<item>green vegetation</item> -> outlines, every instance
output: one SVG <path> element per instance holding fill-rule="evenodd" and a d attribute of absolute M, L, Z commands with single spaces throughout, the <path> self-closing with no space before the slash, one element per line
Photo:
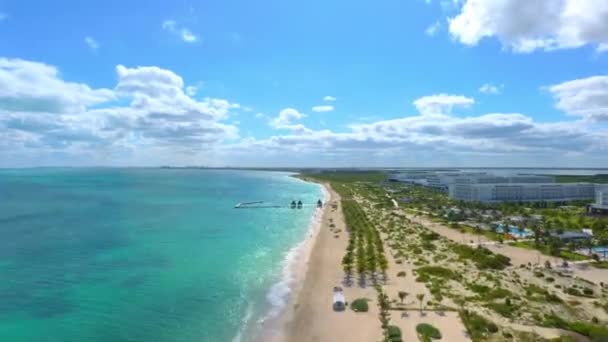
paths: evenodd
<path fill-rule="evenodd" d="M 489 250 L 485 248 L 481 247 L 474 248 L 464 245 L 455 245 L 453 249 L 458 254 L 461 259 L 467 259 L 472 261 L 476 264 L 479 269 L 490 269 L 501 270 L 505 268 L 510 265 L 510 258 L 503 255 L 493 253 Z"/>
<path fill-rule="evenodd" d="M 389 325 L 387 328 L 387 332 L 388 340 L 390 342 L 402 342 L 402 335 L 401 331 L 399 327 L 393 325 Z"/>
<path fill-rule="evenodd" d="M 342 197 L 341 208 L 333 205 L 334 210 L 343 209 L 348 233 L 348 246 L 342 263 L 348 280 L 354 273 L 362 283 L 371 279 L 378 294 L 379 318 L 383 327 L 384 342 L 401 341 L 402 337 L 390 324 L 390 302 L 393 310 L 404 310 L 403 302 L 419 304 L 421 312 L 427 307 L 441 310 L 444 297 L 450 297 L 450 302 L 460 306 L 462 319 L 473 341 L 524 340 L 543 340 L 539 335 L 505 329 L 499 337 L 499 327 L 487 318 L 503 316 L 513 323 L 554 327 L 576 331 L 589 337 L 602 335 L 603 315 L 596 310 L 608 310 L 604 297 L 608 292 L 562 273 L 552 272 L 553 262 L 545 263 L 547 269 L 533 268 L 529 262 L 517 268 L 507 267 L 512 263 L 509 258 L 482 247 L 473 247 L 451 241 L 430 230 L 416 217 L 425 216 L 431 220 L 459 230 L 485 236 L 498 241 L 506 236 L 495 231 L 498 224 L 519 226 L 534 232 L 533 241 L 516 241 L 513 245 L 522 248 L 532 249 L 567 260 L 579 260 L 588 258 L 575 252 L 581 248 L 590 248 L 595 244 L 608 244 L 608 221 L 584 215 L 584 206 L 588 201 L 566 203 L 520 203 L 488 204 L 455 202 L 439 191 L 411 185 L 381 182 L 382 173 L 336 172 L 313 175 L 317 179 L 329 182 Z M 430 302 L 427 295 L 397 291 L 390 301 L 379 284 L 386 279 L 387 261 L 385 257 L 383 239 L 390 250 L 398 267 L 391 275 L 401 277 L 407 275 L 403 268 L 415 268 L 408 276 L 425 283 L 430 293 Z M 562 242 L 554 234 L 583 227 L 594 229 L 594 243 Z M 390 200 L 394 199 L 407 198 L 396 210 Z M 552 310 L 564 316 L 562 320 L 546 314 Z M 587 298 L 592 300 L 571 297 L 566 294 Z"/>
<path fill-rule="evenodd" d="M 531 300 L 539 301 L 540 302 L 561 303 L 564 301 L 558 296 L 541 287 L 534 284 L 531 284 L 525 287 L 526 297 Z"/>
<path fill-rule="evenodd" d="M 320 174 L 308 175 L 303 175 L 302 178 L 311 178 L 318 181 L 330 182 L 331 187 L 341 196 L 341 203 L 349 238 L 346 252 L 342 260 L 342 264 L 347 284 L 351 284 L 354 269 L 358 273 L 360 286 L 365 286 L 366 278 L 370 277 L 378 294 L 379 316 L 385 335 L 385 340 L 388 340 L 388 329 L 390 304 L 387 296 L 377 284 L 377 275 L 381 272 L 384 282 L 387 278 L 388 262 L 385 255 L 383 242 L 376 226 L 372 223 L 359 203 L 352 198 L 360 194 L 353 189 L 362 187 L 365 198 L 374 198 L 377 202 L 376 208 L 393 207 L 392 201 L 385 196 L 384 189 L 378 184 L 386 179 L 386 175 L 381 172 L 359 172 L 342 171 L 338 172 L 324 172 Z M 357 312 L 368 312 L 368 304 L 366 299 L 358 299 L 351 303 L 351 308 Z M 337 205 L 332 207 L 337 210 Z"/>
<path fill-rule="evenodd" d="M 546 315 L 544 320 L 543 325 L 549 327 L 553 327 L 573 331 L 585 336 L 589 337 L 593 341 L 603 342 L 608 341 L 608 327 L 594 323 L 580 321 L 574 322 L 569 322 L 554 314 L 555 313 L 551 313 Z"/>
<path fill-rule="evenodd" d="M 439 330 L 433 326 L 429 324 L 423 323 L 416 325 L 416 330 L 422 342 L 429 342 L 433 339 L 439 339 L 443 338 Z"/>
<path fill-rule="evenodd" d="M 491 288 L 487 286 L 475 284 L 471 284 L 469 287 L 473 292 L 477 293 L 480 300 L 485 301 L 490 301 L 503 298 L 512 297 L 512 293 L 508 290 L 501 288 Z"/>
<path fill-rule="evenodd" d="M 349 232 L 349 239 L 346 253 L 342 261 L 343 269 L 349 284 L 351 279 L 354 266 L 358 274 L 360 282 L 364 284 L 368 274 L 374 282 L 377 280 L 376 275 L 379 270 L 385 278 L 388 267 L 388 262 L 384 254 L 384 247 L 378 231 L 371 223 L 360 206 L 360 205 L 353 201 L 343 201 L 343 211 L 347 228 Z"/>
<path fill-rule="evenodd" d="M 471 311 L 464 310 L 459 313 L 467 330 L 473 341 L 478 341 L 482 338 L 494 333 L 498 332 L 498 327 L 494 323 L 475 313 Z"/>
<path fill-rule="evenodd" d="M 389 297 L 385 294 L 380 286 L 376 286 L 376 290 L 378 294 L 379 317 L 383 331 L 385 341 L 391 341 L 390 338 L 391 333 L 389 330 L 390 312 L 389 314 L 390 306 Z M 399 339 L 395 341 L 400 341 Z"/>
<path fill-rule="evenodd" d="M 599 174 L 595 175 L 559 175 L 555 176 L 556 182 L 563 183 L 575 183 L 579 182 L 600 183 L 608 183 L 608 174 Z"/>
<path fill-rule="evenodd" d="M 376 171 L 351 171 L 341 170 L 339 171 L 325 171 L 318 174 L 314 174 L 302 173 L 302 177 L 309 177 L 318 180 L 334 183 L 372 182 L 378 183 L 382 182 L 386 179 L 386 175 L 384 172 Z"/>
<path fill-rule="evenodd" d="M 419 275 L 419 279 L 422 278 L 426 279 L 430 276 L 433 276 L 443 278 L 456 278 L 457 276 L 452 270 L 438 266 L 423 266 L 425 267 L 420 267 L 416 269 L 416 273 Z"/>
<path fill-rule="evenodd" d="M 503 316 L 507 318 L 512 318 L 517 310 L 518 309 L 509 303 L 490 303 L 485 305 L 487 307 L 493 310 Z"/>
<path fill-rule="evenodd" d="M 570 295 L 574 296 L 585 297 L 592 297 L 594 296 L 594 292 L 592 289 L 588 288 L 583 288 L 582 290 L 577 288 L 571 287 L 565 289 L 565 292 Z"/>
<path fill-rule="evenodd" d="M 403 304 L 403 303 L 405 299 L 409 294 L 408 292 L 403 291 L 399 291 L 398 294 L 399 297 L 402 304 Z"/>
<path fill-rule="evenodd" d="M 369 311 L 368 300 L 364 298 L 358 298 L 353 301 L 350 305 L 351 309 L 356 312 L 365 312 Z"/>

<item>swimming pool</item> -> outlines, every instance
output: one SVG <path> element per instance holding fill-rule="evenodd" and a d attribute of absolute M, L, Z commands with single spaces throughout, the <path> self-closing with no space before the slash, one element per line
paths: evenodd
<path fill-rule="evenodd" d="M 596 247 L 593 247 L 592 249 L 594 253 L 601 254 L 605 255 L 608 254 L 608 246 L 600 246 Z"/>
<path fill-rule="evenodd" d="M 523 231 L 520 231 L 518 227 L 513 226 L 509 226 L 508 233 L 514 237 L 519 238 L 524 238 L 533 235 L 533 233 L 525 228 Z M 504 231 L 504 226 L 501 224 L 499 224 L 496 230 L 497 233 L 503 233 Z"/>

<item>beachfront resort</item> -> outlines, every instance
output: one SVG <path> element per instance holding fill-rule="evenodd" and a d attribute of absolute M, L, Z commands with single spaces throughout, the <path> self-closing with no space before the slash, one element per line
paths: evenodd
<path fill-rule="evenodd" d="M 608 336 L 608 263 L 606 256 L 608 241 L 608 217 L 588 209 L 604 205 L 604 185 L 583 179 L 540 175 L 497 176 L 478 172 L 327 172 L 304 174 L 305 178 L 326 184 L 334 194 L 331 211 L 338 214 L 321 229 L 327 229 L 327 248 L 342 249 L 341 256 L 326 254 L 327 261 L 342 269 L 325 277 L 327 299 L 309 314 L 316 312 L 320 318 L 309 318 L 310 340 L 323 336 L 339 340 L 347 336 L 349 341 L 606 341 Z M 340 296 L 346 303 L 344 311 L 333 311 L 331 293 L 332 286 L 340 286 Z M 332 327 L 327 335 L 315 335 L 315 324 Z M 483 195 L 460 195 L 465 186 L 479 190 Z"/>

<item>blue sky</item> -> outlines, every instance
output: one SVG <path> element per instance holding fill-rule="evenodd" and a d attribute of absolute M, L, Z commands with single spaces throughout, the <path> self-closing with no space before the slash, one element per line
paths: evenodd
<path fill-rule="evenodd" d="M 57 2 L 0 0 L 0 166 L 90 165 L 343 166 L 608 166 L 608 3 L 600 0 L 565 0 L 538 3 L 518 0 L 468 0 L 296 1 L 263 0 L 259 1 L 61 1 Z"/>

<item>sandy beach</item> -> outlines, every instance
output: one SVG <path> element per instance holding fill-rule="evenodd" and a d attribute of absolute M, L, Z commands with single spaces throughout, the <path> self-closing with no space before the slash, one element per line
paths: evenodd
<path fill-rule="evenodd" d="M 264 337 L 264 341 L 283 342 L 334 341 L 346 340 L 358 342 L 381 341 L 382 331 L 378 317 L 377 294 L 373 287 L 362 288 L 355 284 L 349 287 L 343 285 L 344 275 L 341 264 L 347 245 L 348 239 L 339 196 L 328 184 L 323 184 L 328 197 L 323 211 L 319 228 L 315 233 L 309 250 L 304 258 L 305 263 L 298 265 L 302 278 L 300 284 L 294 284 L 293 293 L 273 335 Z M 432 311 L 422 315 L 414 309 L 407 316 L 395 311 L 391 313 L 391 323 L 400 327 L 404 336 L 410 339 L 417 339 L 415 329 L 417 323 L 429 323 L 436 326 L 453 341 L 471 341 L 466 335 L 465 329 L 456 313 L 446 313 L 443 317 Z M 389 262 L 389 281 L 382 286 L 391 299 L 397 298 L 398 291 L 405 290 L 411 293 L 425 293 L 428 299 L 430 295 L 424 284 L 416 282 L 413 277 L 399 278 L 394 275 L 399 271 L 403 270 L 412 275 L 413 268 L 410 264 L 397 265 L 392 255 L 387 255 Z M 369 311 L 365 313 L 356 313 L 349 308 L 342 312 L 334 312 L 332 308 L 332 290 L 334 286 L 342 286 L 348 303 L 358 298 L 369 298 Z M 410 298 L 412 308 L 417 307 L 416 303 Z"/>
<path fill-rule="evenodd" d="M 327 190 L 329 197 L 323 210 L 321 225 L 313 244 L 307 264 L 302 268 L 305 275 L 301 288 L 295 289 L 287 309 L 283 316 L 281 332 L 273 337 L 273 341 L 305 342 L 316 341 L 338 341 L 343 340 L 367 342 L 379 340 L 382 335 L 376 302 L 376 292 L 372 287 L 362 288 L 355 285 L 348 287 L 343 286 L 343 274 L 341 263 L 347 245 L 348 237 L 341 208 L 339 195 L 326 184 L 323 184 Z M 347 301 L 349 302 L 357 298 L 370 298 L 369 313 L 356 313 L 348 308 L 342 312 L 334 312 L 332 308 L 332 290 L 334 286 L 342 286 Z M 329 227 L 332 222 L 336 227 Z"/>

